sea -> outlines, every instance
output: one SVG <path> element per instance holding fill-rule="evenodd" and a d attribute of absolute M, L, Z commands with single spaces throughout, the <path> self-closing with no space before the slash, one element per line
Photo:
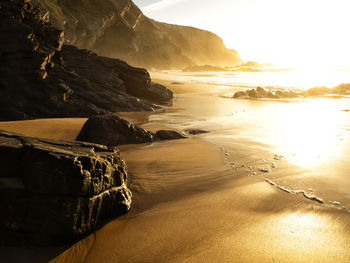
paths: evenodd
<path fill-rule="evenodd" d="M 260 70 L 256 72 L 245 72 L 233 70 L 229 70 L 221 72 L 194 72 L 170 71 L 152 72 L 152 76 L 155 78 L 168 79 L 180 82 L 200 84 L 207 84 L 222 87 L 253 88 L 260 87 L 268 88 L 306 90 L 315 87 L 325 87 L 332 88 L 343 83 L 350 83 L 350 69 L 333 69 L 335 70 L 317 69 L 313 70 L 307 69 L 287 69 L 269 68 L 265 70 L 264 69 L 246 68 L 251 71 Z"/>
<path fill-rule="evenodd" d="M 282 99 L 258 98 L 232 98 L 236 92 L 261 87 L 267 90 L 305 91 L 314 87 L 324 87 L 333 88 L 341 84 L 350 83 L 350 70 L 334 70 L 330 71 L 308 70 L 269 69 L 256 72 L 225 71 L 221 72 L 198 72 L 164 71 L 151 72 L 152 79 L 166 80 L 175 92 L 173 105 L 162 110 L 156 111 L 149 116 L 148 122 L 162 124 L 185 133 L 191 129 L 201 129 L 209 132 L 200 136 L 203 140 L 217 147 L 227 155 L 227 165 L 233 168 L 239 166 L 247 167 L 247 176 L 258 176 L 288 193 L 303 193 L 305 197 L 339 209 L 350 210 L 350 93 L 347 89 L 342 93 L 335 96 L 318 96 Z M 283 167 L 285 176 L 274 176 L 274 170 Z M 241 164 L 240 160 L 249 158 L 250 162 Z M 289 167 L 293 173 L 288 172 Z"/>

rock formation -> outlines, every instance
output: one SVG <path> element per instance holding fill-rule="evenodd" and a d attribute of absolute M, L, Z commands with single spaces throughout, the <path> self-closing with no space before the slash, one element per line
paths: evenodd
<path fill-rule="evenodd" d="M 32 138 L 3 131 L 0 131 L 0 197 L 1 208 L 0 219 L 0 243 L 8 245 L 29 245 L 42 244 L 47 245 L 55 243 L 72 241 L 94 230 L 107 220 L 128 211 L 131 203 L 131 194 L 126 185 L 127 173 L 125 163 L 121 158 L 118 150 L 110 147 L 80 142 L 73 142 Z"/>
<path fill-rule="evenodd" d="M 14 120 L 49 117 L 81 117 L 120 111 L 152 110 L 157 107 L 149 103 L 170 103 L 172 98 L 172 92 L 163 86 L 151 82 L 150 75 L 146 70 L 132 67 L 120 60 L 97 56 L 93 51 L 81 50 L 71 45 L 64 45 L 64 32 L 52 26 L 48 21 L 48 16 L 40 14 L 39 9 L 35 8 L 29 0 L 2 0 L 0 8 L 0 31 L 2 35 L 0 39 L 0 120 Z"/>
<path fill-rule="evenodd" d="M 250 89 L 243 91 L 236 91 L 232 98 L 241 99 L 259 99 L 263 98 L 274 99 L 289 99 L 298 98 L 319 97 L 323 97 L 327 96 L 331 97 L 335 97 L 350 96 L 350 83 L 344 83 L 332 88 L 324 87 L 325 86 L 318 87 L 314 87 L 307 90 L 287 90 L 289 89 L 284 90 L 278 89 L 271 87 L 261 88 L 263 87 L 258 87 L 255 89 Z"/>
<path fill-rule="evenodd" d="M 183 135 L 175 131 L 161 130 L 154 133 L 143 129 L 139 127 L 135 126 L 126 120 L 122 119 L 115 115 L 107 115 L 103 116 L 98 116 L 90 117 L 84 125 L 78 135 L 76 140 L 79 141 L 89 142 L 112 146 L 127 144 L 145 143 L 152 142 L 159 140 L 163 140 L 178 139 L 185 138 Z"/>
<path fill-rule="evenodd" d="M 73 44 L 81 48 L 91 49 L 100 55 L 122 59 L 133 65 L 144 67 L 161 69 L 166 68 L 183 68 L 192 64 L 201 65 L 233 66 L 238 64 L 242 61 L 236 51 L 227 49 L 221 38 L 210 32 L 190 27 L 172 25 L 155 21 L 145 16 L 139 8 L 130 0 L 109 0 L 105 1 L 93 0 L 60 0 L 56 1 L 44 0 L 34 0 L 41 8 L 43 13 L 49 10 L 51 19 L 55 26 L 66 31 L 66 43 Z"/>
<path fill-rule="evenodd" d="M 156 139 L 161 140 L 166 140 L 181 139 L 185 138 L 185 136 L 175 131 L 169 130 L 158 130 L 155 134 Z"/>

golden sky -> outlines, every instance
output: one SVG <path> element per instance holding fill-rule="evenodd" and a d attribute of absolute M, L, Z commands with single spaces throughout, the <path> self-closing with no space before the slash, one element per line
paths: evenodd
<path fill-rule="evenodd" d="M 154 0 L 136 0 L 135 3 L 139 5 L 146 15 L 157 20 L 175 24 L 188 25 L 211 31 L 219 35 L 224 41 L 227 47 L 236 49 L 244 60 L 254 60 L 260 62 L 270 62 L 283 65 L 295 65 L 307 67 L 318 67 L 322 68 L 350 66 L 350 35 L 349 31 L 350 21 L 350 0 L 164 0 L 160 1 Z"/>

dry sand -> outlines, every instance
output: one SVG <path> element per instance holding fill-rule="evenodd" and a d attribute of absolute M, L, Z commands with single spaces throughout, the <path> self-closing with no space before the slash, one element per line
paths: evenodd
<path fill-rule="evenodd" d="M 130 185 L 134 195 L 131 212 L 109 223 L 95 233 L 62 252 L 65 248 L 49 249 L 16 249 L 0 248 L 2 262 L 97 262 L 133 262 L 282 262 L 350 262 L 350 214 L 346 211 L 312 201 L 299 194 L 290 194 L 271 185 L 265 181 L 265 173 L 259 172 L 251 177 L 247 176 L 250 172 L 248 166 L 257 155 L 261 159 L 267 153 L 258 149 L 252 154 L 240 154 L 246 151 L 244 144 L 237 144 L 235 150 L 228 152 L 197 137 L 182 140 L 162 142 L 146 145 L 120 147 L 122 154 L 128 165 Z M 7 127 L 14 131 L 32 135 L 62 139 L 73 138 L 83 123 L 82 119 L 69 119 L 71 125 L 67 125 L 62 133 L 55 130 L 41 132 L 40 126 L 26 126 L 26 122 L 18 122 L 11 124 L 0 124 L 1 130 Z M 277 178 L 297 174 L 301 171 L 284 161 L 276 160 L 278 166 L 271 174 Z M 66 120 L 42 120 L 41 126 L 61 127 Z M 129 119 L 141 122 L 145 115 L 140 114 L 125 114 Z M 231 160 L 239 160 L 239 164 L 227 164 L 227 155 Z"/>
<path fill-rule="evenodd" d="M 22 134 L 24 134 L 28 136 L 45 138 L 67 140 L 75 140 L 80 130 L 85 122 L 86 122 L 87 118 L 65 118 L 63 119 L 41 119 L 20 121 L 0 122 L 0 129 Z"/>

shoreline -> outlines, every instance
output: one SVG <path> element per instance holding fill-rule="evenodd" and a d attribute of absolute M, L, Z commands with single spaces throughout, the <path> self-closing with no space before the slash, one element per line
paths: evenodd
<path fill-rule="evenodd" d="M 249 148 L 246 141 L 240 141 L 225 149 L 209 140 L 214 132 L 177 141 L 168 141 L 142 145 L 129 145 L 118 147 L 129 169 L 129 183 L 134 197 L 130 212 L 110 222 L 94 233 L 67 249 L 62 248 L 0 248 L 2 255 L 9 257 L 17 255 L 27 262 L 64 262 L 172 262 L 217 262 L 218 257 L 223 262 L 348 262 L 350 258 L 350 251 L 347 246 L 350 242 L 350 214 L 345 211 L 307 199 L 302 195 L 290 194 L 269 183 L 266 179 L 283 179 L 305 172 L 283 160 L 274 161 L 279 166 L 270 173 L 259 172 L 255 175 L 249 176 L 252 172 L 249 166 L 259 167 L 264 165 L 263 159 L 269 162 L 273 162 L 273 155 L 264 148 Z M 87 118 L 73 119 L 36 120 L 6 123 L 0 123 L 0 129 L 6 126 L 16 132 L 22 131 L 39 136 L 50 136 L 57 139 L 74 138 Z M 156 119 L 147 123 L 152 113 L 121 113 L 121 117 L 140 124 L 145 129 L 158 129 L 164 125 Z M 177 94 L 185 94 L 184 89 L 193 85 L 181 84 Z M 48 124 L 46 131 L 41 131 L 37 123 Z M 15 262 L 25 262 L 18 258 Z M 158 82 L 168 85 L 167 81 Z M 173 110 L 168 108 L 163 111 Z"/>

